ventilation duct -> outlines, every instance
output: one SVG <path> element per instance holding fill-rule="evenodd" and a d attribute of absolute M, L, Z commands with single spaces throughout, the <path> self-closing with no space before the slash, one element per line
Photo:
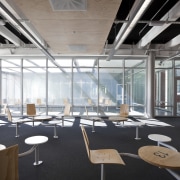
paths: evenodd
<path fill-rule="evenodd" d="M 54 12 L 55 11 L 83 11 L 87 10 L 87 0 L 49 0 L 52 8 Z"/>

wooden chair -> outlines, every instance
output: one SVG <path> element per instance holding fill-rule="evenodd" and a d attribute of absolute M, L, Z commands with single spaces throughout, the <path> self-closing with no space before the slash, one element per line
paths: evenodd
<path fill-rule="evenodd" d="M 128 117 L 129 113 L 129 105 L 127 104 L 121 104 L 120 107 L 120 116 L 123 117 Z"/>
<path fill-rule="evenodd" d="M 108 120 L 113 121 L 118 123 L 123 122 L 123 126 L 124 125 L 124 121 L 127 121 L 128 120 L 129 110 L 129 105 L 127 104 L 121 104 L 120 107 L 120 111 L 119 116 L 112 116 L 108 118 L 110 119 Z"/>
<path fill-rule="evenodd" d="M 88 157 L 91 163 L 96 164 L 101 164 L 101 180 L 103 180 L 105 179 L 104 172 L 104 164 L 118 164 L 125 165 L 124 161 L 122 159 L 117 150 L 113 149 L 103 149 L 91 150 L 89 147 L 89 142 L 87 134 L 85 130 L 84 126 L 81 126 L 81 128 L 85 144 L 87 152 Z"/>
<path fill-rule="evenodd" d="M 18 163 L 18 145 L 13 145 L 15 146 L 11 146 L 2 150 L 0 150 L 0 179 L 3 180 L 19 180 Z"/>
<path fill-rule="evenodd" d="M 70 114 L 71 104 L 67 103 L 66 102 L 63 114 L 58 114 L 60 115 L 56 116 L 56 119 L 62 120 L 62 127 L 64 127 L 64 119 L 65 115 L 66 117 L 70 116 Z"/>
<path fill-rule="evenodd" d="M 20 124 L 27 122 L 30 122 L 31 120 L 24 119 L 18 118 L 13 118 L 9 108 L 7 106 L 6 108 L 6 112 L 9 123 L 10 121 L 12 124 L 16 124 L 16 133 L 15 137 L 19 137 L 18 131 L 19 125 Z"/>
<path fill-rule="evenodd" d="M 88 105 L 92 107 L 92 112 L 93 110 L 94 104 L 92 100 L 93 99 L 88 98 Z"/>
<path fill-rule="evenodd" d="M 36 115 L 36 109 L 35 104 L 27 104 L 27 116 L 28 116 L 32 117 L 33 125 L 34 127 L 34 118 Z"/>

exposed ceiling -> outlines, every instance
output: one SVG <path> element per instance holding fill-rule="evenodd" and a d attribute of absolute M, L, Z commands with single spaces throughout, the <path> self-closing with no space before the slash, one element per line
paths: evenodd
<path fill-rule="evenodd" d="M 168 56 L 179 55 L 180 47 L 180 0 L 86 0 L 67 0 L 1 0 L 0 7 L 0 50 L 9 49 L 12 54 L 20 52 L 29 48 L 34 49 L 36 47 L 51 55 L 72 55 L 76 54 L 81 55 L 100 55 L 105 54 L 109 55 L 109 58 L 116 54 L 121 54 L 125 53 L 134 54 L 142 53 L 146 54 L 150 51 L 155 51 L 156 53 Z"/>

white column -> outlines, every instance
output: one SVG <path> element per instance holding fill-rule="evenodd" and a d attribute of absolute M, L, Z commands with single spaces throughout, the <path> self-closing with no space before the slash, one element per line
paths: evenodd
<path fill-rule="evenodd" d="M 147 66 L 146 71 L 147 69 L 146 73 L 147 71 L 146 78 L 146 113 L 147 117 L 152 118 L 154 117 L 154 104 L 155 100 L 154 91 L 154 86 L 155 88 L 154 83 L 155 79 L 154 78 L 154 67 L 155 57 L 155 53 L 150 51 L 149 54 L 147 61 Z"/>

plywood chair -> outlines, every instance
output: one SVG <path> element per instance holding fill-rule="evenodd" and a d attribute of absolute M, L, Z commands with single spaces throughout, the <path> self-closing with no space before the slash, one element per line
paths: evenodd
<path fill-rule="evenodd" d="M 27 116 L 28 116 L 32 117 L 33 123 L 33 127 L 34 125 L 34 118 L 36 115 L 36 109 L 35 104 L 27 104 Z"/>
<path fill-rule="evenodd" d="M 121 104 L 120 107 L 120 116 L 123 117 L 128 117 L 129 113 L 129 105 L 127 104 Z"/>
<path fill-rule="evenodd" d="M 87 152 L 88 157 L 91 163 L 96 164 L 100 164 L 101 166 L 101 180 L 105 180 L 104 173 L 104 164 L 116 164 L 125 165 L 125 164 L 121 157 L 116 149 L 103 149 L 91 150 L 89 146 L 89 142 L 87 134 L 85 129 L 84 126 L 81 126 L 81 128 L 85 144 Z"/>
<path fill-rule="evenodd" d="M 108 118 L 110 119 L 108 120 L 113 121 L 118 123 L 123 122 L 123 126 L 124 125 L 124 121 L 127 121 L 128 120 L 129 110 L 129 105 L 127 104 L 121 104 L 120 107 L 120 111 L 119 116 L 112 116 Z"/>
<path fill-rule="evenodd" d="M 26 119 L 17 118 L 13 118 L 9 108 L 7 106 L 6 108 L 6 112 L 9 123 L 10 121 L 12 124 L 16 124 L 16 133 L 15 137 L 19 137 L 18 128 L 19 128 L 19 124 L 26 123 L 24 122 L 29 122 L 30 120 L 29 121 Z"/>
<path fill-rule="evenodd" d="M 3 180 L 19 180 L 18 163 L 18 145 L 14 145 L 2 150 L 0 150 L 0 179 Z"/>
<path fill-rule="evenodd" d="M 66 117 L 70 116 L 70 114 L 71 104 L 67 103 L 66 102 L 63 114 L 58 114 L 60 115 L 56 116 L 56 119 L 62 120 L 62 127 L 64 127 L 64 119 L 65 115 Z"/>
<path fill-rule="evenodd" d="M 93 110 L 93 108 L 94 104 L 92 100 L 93 99 L 88 98 L 88 105 L 92 107 L 92 112 Z"/>

